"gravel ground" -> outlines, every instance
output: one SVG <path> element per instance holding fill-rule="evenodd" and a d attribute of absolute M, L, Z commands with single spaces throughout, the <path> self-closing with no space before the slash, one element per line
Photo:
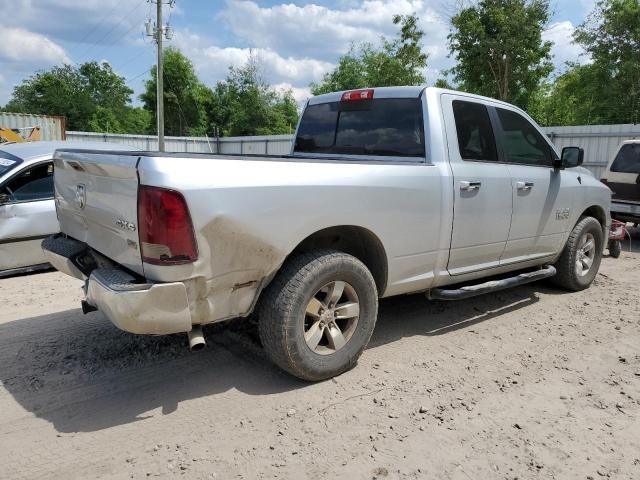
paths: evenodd
<path fill-rule="evenodd" d="M 232 324 L 207 328 L 208 349 L 195 354 L 188 352 L 185 335 L 147 337 L 128 335 L 111 326 L 98 312 L 83 316 L 79 309 L 79 282 L 55 272 L 0 279 L 0 479 L 62 478 L 66 479 L 175 477 L 227 479 L 414 478 L 455 479 L 640 479 L 640 248 L 617 259 L 605 258 L 595 284 L 581 293 L 563 293 L 541 283 L 455 303 L 429 302 L 419 295 L 383 300 L 378 325 L 371 343 L 355 369 L 331 381 L 308 385 L 281 373 L 265 360 L 250 334 Z"/>

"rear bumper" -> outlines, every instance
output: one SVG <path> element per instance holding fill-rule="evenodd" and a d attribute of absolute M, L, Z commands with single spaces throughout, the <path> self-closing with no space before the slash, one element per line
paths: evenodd
<path fill-rule="evenodd" d="M 611 212 L 613 217 L 619 219 L 623 221 L 627 221 L 638 222 L 640 219 L 640 204 L 629 203 L 623 202 L 612 202 L 611 207 Z"/>
<path fill-rule="evenodd" d="M 113 266 L 88 269 L 89 262 L 84 260 L 89 250 L 85 244 L 64 236 L 56 235 L 45 239 L 42 246 L 47 259 L 57 270 L 85 281 L 86 301 L 104 313 L 115 326 L 128 332 L 138 334 L 167 334 L 191 331 L 192 323 L 186 286 L 183 282 L 160 283 L 141 283 L 124 269 Z"/>
<path fill-rule="evenodd" d="M 620 213 L 631 214 L 635 215 L 640 216 L 640 204 L 627 203 L 619 202 L 612 202 L 611 207 L 611 211 L 614 213 Z"/>
<path fill-rule="evenodd" d="M 79 259 L 87 250 L 87 246 L 79 242 L 58 234 L 47 237 L 42 243 L 42 247 L 45 258 L 55 269 L 75 278 L 86 281 L 87 277 L 80 269 L 81 264 Z"/>

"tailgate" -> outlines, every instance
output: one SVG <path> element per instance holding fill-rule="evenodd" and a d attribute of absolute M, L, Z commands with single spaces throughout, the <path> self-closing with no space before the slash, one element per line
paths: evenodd
<path fill-rule="evenodd" d="M 138 186 L 137 163 L 140 156 L 129 152 L 104 152 L 73 150 L 59 150 L 56 154 L 54 162 L 54 176 L 56 204 L 61 231 L 71 237 L 85 243 L 105 256 L 139 274 L 143 274 L 137 227 L 137 202 Z"/>

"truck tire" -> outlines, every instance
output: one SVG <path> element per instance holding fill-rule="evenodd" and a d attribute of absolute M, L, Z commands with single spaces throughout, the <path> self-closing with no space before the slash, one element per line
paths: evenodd
<path fill-rule="evenodd" d="M 271 283 L 262 294 L 258 311 L 258 322 L 260 339 L 269 358 L 278 366 L 294 376 L 307 381 L 320 381 L 340 374 L 354 367 L 370 339 L 374 329 L 377 316 L 378 302 L 376 284 L 370 272 L 364 264 L 353 256 L 332 250 L 322 250 L 299 255 L 287 261 Z"/>
<path fill-rule="evenodd" d="M 594 217 L 583 217 L 574 228 L 569 237 L 562 253 L 555 265 L 558 273 L 550 279 L 556 285 L 571 291 L 580 291 L 589 287 L 597 274 L 601 261 L 603 249 L 603 234 L 601 225 Z"/>
<path fill-rule="evenodd" d="M 614 241 L 610 241 L 608 247 L 609 253 L 611 257 L 616 259 L 620 257 L 622 250 L 622 246 L 621 241 L 617 240 L 612 240 Z"/>

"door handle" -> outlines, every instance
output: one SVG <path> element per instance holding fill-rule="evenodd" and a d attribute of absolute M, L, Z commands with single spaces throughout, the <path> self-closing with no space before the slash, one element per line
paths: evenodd
<path fill-rule="evenodd" d="M 478 190 L 481 186 L 481 182 L 479 181 L 461 181 L 460 184 L 460 189 L 465 191 L 469 191 Z"/>
<path fill-rule="evenodd" d="M 523 191 L 528 191 L 532 189 L 535 185 L 534 182 L 530 182 L 518 181 L 516 184 L 517 189 Z"/>

